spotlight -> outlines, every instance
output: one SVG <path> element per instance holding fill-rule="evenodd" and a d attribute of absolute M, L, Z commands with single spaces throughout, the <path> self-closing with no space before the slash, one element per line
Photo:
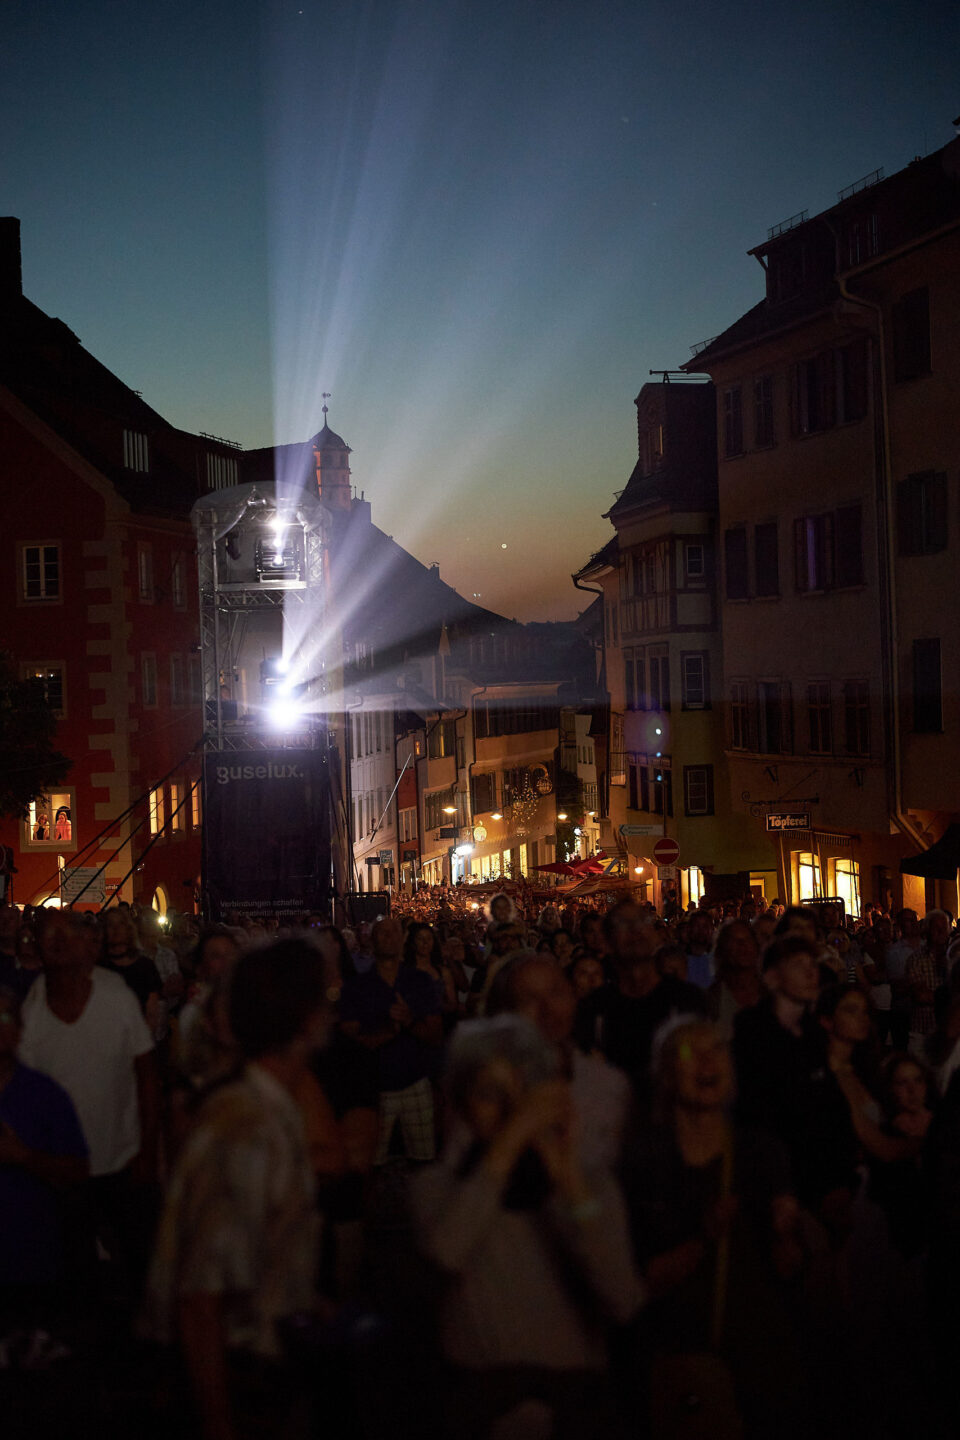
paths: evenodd
<path fill-rule="evenodd" d="M 271 727 L 278 729 L 292 729 L 302 717 L 302 710 L 298 700 L 287 695 L 276 694 L 267 707 L 267 720 Z"/>
<path fill-rule="evenodd" d="M 443 806 L 443 813 L 447 815 L 455 815 L 457 812 L 455 806 L 451 805 Z"/>
<path fill-rule="evenodd" d="M 469 843 L 465 843 L 458 846 L 454 849 L 454 854 L 459 857 L 465 856 L 473 852 L 474 848 L 473 844 Z"/>
<path fill-rule="evenodd" d="M 566 821 L 568 817 L 567 812 L 563 811 L 559 811 L 557 815 L 558 820 L 562 821 Z"/>
<path fill-rule="evenodd" d="M 643 865 L 638 865 L 634 867 L 634 873 L 639 875 L 643 873 Z"/>
<path fill-rule="evenodd" d="M 495 811 L 491 813 L 491 819 L 497 821 L 504 819 L 501 811 Z"/>

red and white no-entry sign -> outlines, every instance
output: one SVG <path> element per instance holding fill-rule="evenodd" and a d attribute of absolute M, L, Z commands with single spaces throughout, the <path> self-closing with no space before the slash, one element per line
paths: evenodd
<path fill-rule="evenodd" d="M 653 847 L 653 858 L 659 866 L 670 866 L 677 863 L 679 856 L 679 846 L 676 840 L 669 837 L 661 837 Z"/>

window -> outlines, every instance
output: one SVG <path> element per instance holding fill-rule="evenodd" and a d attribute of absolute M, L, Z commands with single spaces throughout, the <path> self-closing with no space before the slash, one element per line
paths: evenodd
<path fill-rule="evenodd" d="M 683 766 L 684 788 L 684 802 L 685 814 L 689 816 L 713 815 L 714 808 L 713 765 Z"/>
<path fill-rule="evenodd" d="M 184 833 L 186 818 L 184 798 L 184 787 L 178 782 L 170 782 L 170 830 L 175 833 Z"/>
<path fill-rule="evenodd" d="M 835 513 L 800 518 L 794 522 L 796 587 L 803 594 L 863 584 L 862 507 L 856 504 L 839 508 Z"/>
<path fill-rule="evenodd" d="M 686 652 L 681 654 L 682 709 L 706 709 L 710 707 L 709 686 L 709 657 L 707 652 Z"/>
<path fill-rule="evenodd" d="M 665 646 L 650 647 L 649 658 L 649 707 L 653 712 L 665 713 L 670 711 L 669 648 Z"/>
<path fill-rule="evenodd" d="M 191 827 L 196 830 L 200 828 L 202 820 L 202 810 L 201 781 L 194 782 L 191 788 Z"/>
<path fill-rule="evenodd" d="M 138 589 L 139 598 L 142 602 L 151 603 L 154 599 L 153 561 L 152 546 L 148 543 L 140 542 L 137 547 Z"/>
<path fill-rule="evenodd" d="M 836 351 L 837 372 L 837 418 L 840 423 L 850 423 L 864 418 L 868 408 L 868 355 L 866 339 L 862 337 Z"/>
<path fill-rule="evenodd" d="M 60 598 L 60 559 L 59 546 L 55 544 L 24 545 L 22 552 L 22 595 L 25 600 L 52 600 Z"/>
<path fill-rule="evenodd" d="M 758 688 L 759 751 L 768 754 L 792 752 L 792 711 L 789 682 L 761 681 Z"/>
<path fill-rule="evenodd" d="M 832 588 L 834 576 L 833 559 L 833 516 L 829 514 L 795 520 L 795 544 L 796 588 L 803 593 L 826 590 Z"/>
<path fill-rule="evenodd" d="M 206 482 L 209 489 L 219 489 L 232 487 L 238 483 L 238 470 L 236 458 L 208 451 L 205 456 L 206 468 Z"/>
<path fill-rule="evenodd" d="M 836 589 L 861 585 L 863 581 L 862 507 L 858 504 L 838 508 L 835 513 L 834 530 L 835 551 L 834 562 L 835 573 L 834 582 Z"/>
<path fill-rule="evenodd" d="M 810 852 L 797 852 L 797 874 L 799 894 L 798 898 L 801 903 L 805 900 L 820 898 L 822 894 L 820 862 L 818 856 Z"/>
<path fill-rule="evenodd" d="M 74 791 L 69 790 L 38 796 L 29 804 L 26 818 L 23 823 L 22 842 L 26 848 L 37 849 L 76 848 L 75 834 Z"/>
<path fill-rule="evenodd" d="M 879 235 L 878 218 L 875 212 L 852 218 L 847 227 L 847 265 L 852 268 L 859 265 L 879 253 Z"/>
<path fill-rule="evenodd" d="M 684 550 L 685 577 L 688 584 L 692 583 L 698 586 L 706 577 L 704 544 L 697 542 L 685 543 Z"/>
<path fill-rule="evenodd" d="M 745 527 L 735 527 L 726 530 L 724 538 L 725 560 L 725 592 L 727 600 L 739 600 L 748 598 L 747 533 Z"/>
<path fill-rule="evenodd" d="M 189 705 L 199 705 L 202 697 L 201 665 L 199 656 L 191 655 L 188 657 L 187 678 L 188 689 L 187 697 Z"/>
<path fill-rule="evenodd" d="M 896 381 L 910 380 L 929 373 L 931 368 L 931 353 L 928 290 L 921 288 L 907 294 L 893 306 L 892 315 L 894 361 L 894 377 Z"/>
<path fill-rule="evenodd" d="M 834 895 L 844 900 L 846 915 L 859 918 L 861 911 L 860 900 L 859 863 L 853 859 L 838 858 L 835 862 L 835 876 Z"/>
<path fill-rule="evenodd" d="M 809 737 L 809 748 L 812 754 L 831 754 L 833 749 L 831 696 L 829 682 L 813 682 L 807 685 Z"/>
<path fill-rule="evenodd" d="M 381 751 L 383 747 L 383 716 L 381 711 L 376 711 L 374 717 L 375 741 L 375 747 L 377 752 Z"/>
<path fill-rule="evenodd" d="M 159 835 L 163 830 L 165 822 L 165 809 L 164 794 L 162 786 L 157 786 L 149 792 L 149 825 L 151 835 Z"/>
<path fill-rule="evenodd" d="M 750 705 L 748 684 L 744 681 L 736 681 L 731 683 L 730 692 L 731 736 L 731 748 L 735 750 L 750 750 Z"/>
<path fill-rule="evenodd" d="M 472 801 L 474 815 L 490 813 L 497 809 L 497 795 L 496 772 L 475 774 L 472 779 Z"/>
<path fill-rule="evenodd" d="M 742 392 L 739 386 L 726 389 L 723 393 L 723 434 L 724 456 L 728 458 L 743 454 Z"/>
<path fill-rule="evenodd" d="M 946 548 L 948 541 L 947 481 L 945 474 L 930 471 L 911 474 L 899 483 L 897 489 L 897 513 L 898 551 L 901 556 L 914 556 L 936 553 Z"/>
<path fill-rule="evenodd" d="M 755 526 L 754 531 L 755 594 L 760 597 L 779 596 L 778 529 L 776 522 L 766 522 Z"/>
<path fill-rule="evenodd" d="M 791 413 L 793 434 L 800 435 L 814 433 L 831 427 L 835 422 L 835 372 L 833 351 L 826 350 L 791 367 Z"/>
<path fill-rule="evenodd" d="M 773 446 L 775 442 L 773 399 L 773 377 L 768 375 L 755 379 L 753 387 L 754 411 L 754 443 L 757 448 L 765 448 Z"/>
<path fill-rule="evenodd" d="M 170 705 L 176 707 L 181 707 L 184 702 L 184 675 L 183 658 L 179 655 L 171 655 L 170 660 Z"/>
<path fill-rule="evenodd" d="M 171 572 L 171 597 L 174 608 L 184 609 L 186 605 L 184 570 L 184 558 L 179 554 L 174 557 Z"/>
<path fill-rule="evenodd" d="M 143 654 L 141 660 L 141 670 L 142 704 L 144 708 L 155 708 L 157 704 L 157 672 L 156 657 L 152 654 Z"/>
<path fill-rule="evenodd" d="M 63 666 L 46 666 L 28 665 L 21 668 L 21 673 L 25 679 L 35 679 L 41 683 L 45 703 L 50 710 L 59 716 L 65 714 Z"/>
<path fill-rule="evenodd" d="M 915 640 L 913 644 L 913 728 L 916 733 L 937 733 L 943 730 L 942 703 L 941 644 L 939 638 Z"/>
<path fill-rule="evenodd" d="M 456 811 L 456 800 L 453 788 L 425 795 L 425 821 L 427 829 L 435 829 L 457 825 L 457 813 L 449 814 L 443 812 L 451 807 Z"/>
<path fill-rule="evenodd" d="M 400 835 L 401 841 L 408 841 L 416 839 L 416 807 L 403 808 L 399 813 Z"/>
<path fill-rule="evenodd" d="M 646 710 L 645 695 L 646 662 L 644 648 L 628 648 L 623 651 L 624 658 L 626 706 L 629 711 Z"/>
<path fill-rule="evenodd" d="M 672 772 L 668 764 L 664 761 L 654 763 L 650 768 L 650 787 L 652 794 L 652 806 L 646 807 L 652 809 L 653 814 L 673 816 Z"/>
<path fill-rule="evenodd" d="M 628 808 L 636 810 L 640 808 L 639 787 L 639 771 L 640 767 L 635 764 L 631 763 L 628 766 Z"/>
<path fill-rule="evenodd" d="M 444 720 L 436 723 L 429 732 L 428 745 L 428 753 L 430 758 L 442 758 L 456 755 L 456 722 L 452 720 Z"/>
<path fill-rule="evenodd" d="M 609 784 L 614 785 L 625 786 L 626 782 L 626 759 L 624 751 L 624 716 L 615 714 L 611 718 L 611 742 L 609 762 Z"/>
<path fill-rule="evenodd" d="M 869 691 L 867 681 L 849 680 L 844 685 L 844 707 L 845 749 L 848 754 L 864 756 L 870 753 L 870 718 Z"/>
<path fill-rule="evenodd" d="M 145 433 L 124 429 L 123 434 L 123 461 L 124 467 L 135 472 L 146 473 L 149 469 L 149 454 L 148 437 Z"/>

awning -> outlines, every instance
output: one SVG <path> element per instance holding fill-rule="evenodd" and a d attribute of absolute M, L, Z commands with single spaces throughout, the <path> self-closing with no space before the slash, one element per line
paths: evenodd
<path fill-rule="evenodd" d="M 960 865 L 960 824 L 952 823 L 947 828 L 942 837 L 926 850 L 917 855 L 900 860 L 900 872 L 932 879 L 956 881 L 958 869 Z"/>

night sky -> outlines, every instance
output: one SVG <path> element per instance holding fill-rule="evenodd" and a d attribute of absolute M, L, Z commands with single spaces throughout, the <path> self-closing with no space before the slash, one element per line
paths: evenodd
<path fill-rule="evenodd" d="M 25 293 L 74 329 L 87 347 L 175 425 L 217 433 L 250 447 L 308 437 L 321 426 L 321 391 L 331 391 L 330 422 L 352 445 L 354 480 L 372 502 L 374 520 L 465 594 L 518 619 L 567 618 L 585 605 L 568 578 L 612 532 L 602 517 L 636 459 L 634 398 L 652 368 L 675 367 L 762 296 L 762 272 L 744 252 L 785 216 L 831 205 L 839 188 L 881 165 L 889 173 L 951 139 L 959 102 L 960 7 L 953 3 L 739 3 L 489 0 L 192 1 L 7 0 L 0 11 L 0 212 L 22 218 Z"/>

